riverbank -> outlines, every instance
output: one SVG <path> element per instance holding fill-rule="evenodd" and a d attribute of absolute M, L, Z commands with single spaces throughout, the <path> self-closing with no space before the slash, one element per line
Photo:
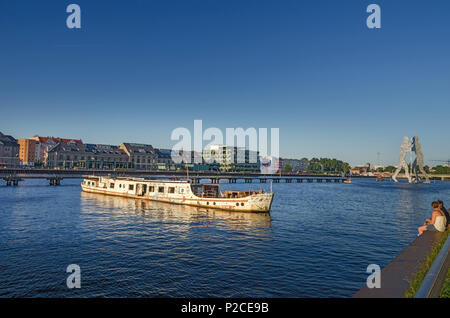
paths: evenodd
<path fill-rule="evenodd" d="M 418 237 L 399 254 L 385 267 L 381 270 L 381 288 L 375 288 L 371 289 L 365 286 L 358 291 L 354 296 L 356 298 L 400 298 L 404 297 L 409 298 L 414 297 L 439 252 L 449 236 L 450 230 L 443 233 L 437 232 L 426 232 Z"/>

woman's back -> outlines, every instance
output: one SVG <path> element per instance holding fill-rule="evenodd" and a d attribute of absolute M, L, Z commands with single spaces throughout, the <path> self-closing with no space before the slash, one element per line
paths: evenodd
<path fill-rule="evenodd" d="M 435 221 L 434 226 L 438 231 L 443 232 L 445 231 L 446 227 L 446 225 L 447 221 L 444 213 L 440 211 L 438 212 L 440 212 L 438 216 L 437 215 Z"/>

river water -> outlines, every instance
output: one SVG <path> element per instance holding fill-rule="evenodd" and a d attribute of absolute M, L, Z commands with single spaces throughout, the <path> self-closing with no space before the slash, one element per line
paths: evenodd
<path fill-rule="evenodd" d="M 18 187 L 0 187 L 0 297 L 264 297 L 350 297 L 365 284 L 367 265 L 372 264 L 384 266 L 404 248 L 415 239 L 418 225 L 431 215 L 430 203 L 435 199 L 450 200 L 450 183 L 436 181 L 429 185 L 413 185 L 354 178 L 353 184 L 315 183 L 272 184 L 275 195 L 270 215 L 226 212 L 94 194 L 81 193 L 80 180 L 63 180 L 60 187 L 50 187 L 44 180 L 27 180 Z M 81 289 L 69 289 L 66 285 L 68 264 L 78 264 L 81 269 Z M 225 184 L 221 185 L 222 189 L 269 189 L 269 184 Z"/>

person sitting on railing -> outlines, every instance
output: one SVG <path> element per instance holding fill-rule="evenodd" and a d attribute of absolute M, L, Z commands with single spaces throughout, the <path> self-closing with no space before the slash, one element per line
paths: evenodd
<path fill-rule="evenodd" d="M 422 235 L 424 231 L 440 232 L 444 232 L 445 231 L 447 222 L 445 214 L 441 210 L 439 207 L 439 203 L 437 201 L 433 201 L 435 202 L 432 202 L 432 206 L 433 210 L 431 219 L 426 219 L 425 223 L 422 226 L 418 227 L 418 236 Z"/>
<path fill-rule="evenodd" d="M 450 217 L 449 213 L 445 207 L 444 206 L 443 201 L 439 200 L 437 202 L 439 203 L 439 207 L 441 210 L 445 215 L 447 222 L 446 227 L 450 227 Z"/>

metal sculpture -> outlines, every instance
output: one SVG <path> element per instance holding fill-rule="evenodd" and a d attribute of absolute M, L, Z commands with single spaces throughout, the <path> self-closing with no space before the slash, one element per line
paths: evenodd
<path fill-rule="evenodd" d="M 398 183 L 397 176 L 403 167 L 406 177 L 408 178 L 408 182 L 411 183 L 411 177 L 409 173 L 409 167 L 407 162 L 406 161 L 406 154 L 411 151 L 411 149 L 412 145 L 407 136 L 406 135 L 403 139 L 403 143 L 402 143 L 400 152 L 399 161 L 397 168 L 392 177 L 393 181 Z"/>
<path fill-rule="evenodd" d="M 414 151 L 416 155 L 416 157 L 413 162 L 412 167 L 412 172 L 413 174 L 414 172 L 415 176 L 414 182 L 417 183 L 419 182 L 418 169 L 425 177 L 425 183 L 430 183 L 429 176 L 426 172 L 424 168 L 424 158 L 421 146 L 418 136 L 414 136 L 413 138 L 412 147 L 412 151 Z"/>
<path fill-rule="evenodd" d="M 399 161 L 397 168 L 392 177 L 393 181 L 398 183 L 397 177 L 402 168 L 404 171 L 409 183 L 418 183 L 420 179 L 419 176 L 419 170 L 425 177 L 425 183 L 430 183 L 429 179 L 429 175 L 425 172 L 424 165 L 424 158 L 421 146 L 418 136 L 414 136 L 411 143 L 407 135 L 403 139 L 403 143 L 401 146 Z M 409 151 L 411 154 L 412 151 L 417 155 L 412 164 L 411 171 L 415 176 L 413 181 L 410 174 L 410 168 L 406 160 L 406 155 Z"/>

